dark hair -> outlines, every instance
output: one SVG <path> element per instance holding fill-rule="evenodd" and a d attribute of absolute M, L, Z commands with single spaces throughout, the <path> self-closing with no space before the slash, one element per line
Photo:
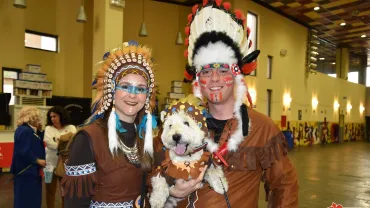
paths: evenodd
<path fill-rule="evenodd" d="M 49 110 L 47 114 L 47 126 L 53 126 L 53 123 L 52 123 L 50 114 L 53 113 L 58 114 L 60 118 L 60 122 L 62 126 L 63 127 L 67 125 L 71 124 L 69 114 L 63 107 L 59 106 L 55 106 L 50 109 Z"/>

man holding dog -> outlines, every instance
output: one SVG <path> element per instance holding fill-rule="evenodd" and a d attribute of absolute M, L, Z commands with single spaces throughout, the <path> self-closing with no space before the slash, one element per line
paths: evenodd
<path fill-rule="evenodd" d="M 189 37 L 188 48 L 185 53 L 188 59 L 188 63 L 185 73 L 186 79 L 193 82 L 194 94 L 206 99 L 206 105 L 209 115 L 207 122 L 209 133 L 209 137 L 218 143 L 218 150 L 212 157 L 212 163 L 223 167 L 229 187 L 226 195 L 218 194 L 207 185 L 202 185 L 199 178 L 188 181 L 177 181 L 170 191 L 170 195 L 175 198 L 184 198 L 196 190 L 198 198 L 195 207 L 258 207 L 260 181 L 265 182 L 265 188 L 269 207 L 298 207 L 298 185 L 296 172 L 287 155 L 288 148 L 284 136 L 270 118 L 246 106 L 244 102 L 247 91 L 243 75 L 247 75 L 256 69 L 256 59 L 260 51 L 251 52 L 248 50 L 252 44 L 248 38 L 250 33 L 249 29 L 245 29 L 245 18 L 241 12 L 231 12 L 229 3 L 221 3 L 221 1 L 205 0 L 201 7 L 194 6 L 192 15 L 188 16 L 189 22 L 186 32 Z M 178 207 L 187 207 L 188 200 L 178 201 Z"/>

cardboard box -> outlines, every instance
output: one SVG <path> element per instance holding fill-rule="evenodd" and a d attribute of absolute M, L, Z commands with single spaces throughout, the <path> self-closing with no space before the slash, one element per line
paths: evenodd
<path fill-rule="evenodd" d="M 27 63 L 25 71 L 27 72 L 36 73 L 40 73 L 41 71 L 41 67 L 40 65 L 28 64 Z"/>
<path fill-rule="evenodd" d="M 46 76 L 47 78 L 46 74 L 42 74 L 26 72 L 23 72 L 19 74 L 19 79 L 21 80 L 36 81 L 43 82 L 47 81 Z"/>
<path fill-rule="evenodd" d="M 178 87 L 171 87 L 171 92 L 176 93 L 182 93 L 182 88 Z"/>
<path fill-rule="evenodd" d="M 180 99 L 185 97 L 185 94 L 183 93 L 176 93 L 168 92 L 167 95 L 169 98 L 174 99 Z"/>
<path fill-rule="evenodd" d="M 171 87 L 180 87 L 181 89 L 182 85 L 182 81 L 172 81 L 171 83 Z"/>
<path fill-rule="evenodd" d="M 19 80 L 13 80 L 13 84 L 14 88 L 28 88 L 28 83 L 27 81 Z"/>
<path fill-rule="evenodd" d="M 164 103 L 166 104 L 170 104 L 175 101 L 179 100 L 180 99 L 175 99 L 167 97 L 165 98 L 164 99 Z"/>
<path fill-rule="evenodd" d="M 52 82 L 40 82 L 39 85 L 39 89 L 46 90 L 52 90 Z"/>

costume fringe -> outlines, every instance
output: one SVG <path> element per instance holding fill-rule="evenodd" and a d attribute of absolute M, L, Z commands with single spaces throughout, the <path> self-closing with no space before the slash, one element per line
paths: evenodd
<path fill-rule="evenodd" d="M 94 173 L 91 173 L 93 174 L 78 176 L 68 176 L 68 175 L 64 177 L 63 178 L 61 182 L 62 192 L 62 196 L 66 197 L 67 196 L 71 198 L 73 198 L 73 196 L 77 196 L 78 198 L 92 196 L 94 193 L 94 185 L 97 181 Z"/>

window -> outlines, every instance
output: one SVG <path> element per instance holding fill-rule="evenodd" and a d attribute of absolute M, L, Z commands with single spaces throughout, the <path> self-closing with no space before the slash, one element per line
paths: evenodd
<path fill-rule="evenodd" d="M 271 111 L 272 95 L 272 91 L 271 89 L 267 89 L 267 116 L 271 117 Z"/>
<path fill-rule="evenodd" d="M 370 85 L 370 69 L 369 65 L 366 69 L 366 86 L 369 87 Z"/>
<path fill-rule="evenodd" d="M 25 36 L 25 47 L 28 48 L 43 50 L 48 51 L 57 52 L 58 48 L 58 37 L 54 35 L 46 34 L 38 32 L 27 30 L 26 29 Z"/>
<path fill-rule="evenodd" d="M 336 78 L 337 76 L 337 74 L 328 74 L 328 76 Z"/>
<path fill-rule="evenodd" d="M 12 69 L 3 67 L 2 70 L 3 68 L 3 93 L 11 93 L 11 99 L 9 103 L 9 105 L 14 105 L 13 87 L 13 80 L 18 79 L 18 73 L 22 71 L 19 69 Z"/>
<path fill-rule="evenodd" d="M 349 82 L 358 83 L 359 76 L 359 72 L 349 72 L 348 75 L 348 80 Z"/>
<path fill-rule="evenodd" d="M 272 56 L 268 56 L 267 67 L 267 79 L 271 79 L 272 75 L 272 63 L 273 59 L 272 61 L 273 57 Z"/>
<path fill-rule="evenodd" d="M 257 49 L 257 30 L 258 32 L 257 23 L 258 25 L 257 15 L 253 13 L 249 12 L 248 11 L 247 18 L 247 27 L 249 27 L 251 31 L 250 36 L 250 38 L 249 38 L 252 42 L 252 47 L 251 45 L 250 52 L 251 52 Z M 256 70 L 249 75 L 256 76 Z"/>

